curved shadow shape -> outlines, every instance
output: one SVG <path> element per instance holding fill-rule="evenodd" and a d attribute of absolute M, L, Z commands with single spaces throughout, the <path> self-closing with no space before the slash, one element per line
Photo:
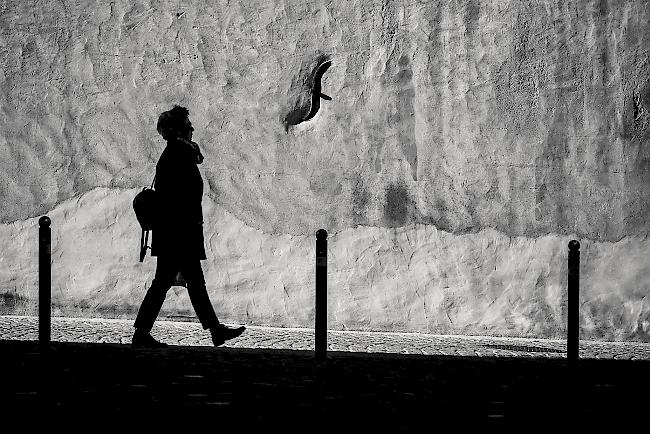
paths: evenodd
<path fill-rule="evenodd" d="M 316 114 L 320 108 L 320 99 L 322 98 L 326 100 L 332 100 L 332 98 L 327 95 L 321 93 L 322 84 L 321 83 L 322 77 L 323 75 L 331 65 L 331 60 L 327 60 L 321 64 L 317 67 L 314 73 L 312 95 L 312 101 L 310 111 L 307 115 L 302 121 L 307 121 L 313 118 Z"/>

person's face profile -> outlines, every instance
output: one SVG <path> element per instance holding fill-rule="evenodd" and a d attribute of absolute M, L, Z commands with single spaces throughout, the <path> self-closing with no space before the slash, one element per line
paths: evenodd
<path fill-rule="evenodd" d="M 192 138 L 193 128 L 191 122 L 190 123 L 189 117 L 186 117 L 183 123 L 183 125 L 181 133 L 182 137 L 186 138 L 187 140 L 191 140 Z"/>

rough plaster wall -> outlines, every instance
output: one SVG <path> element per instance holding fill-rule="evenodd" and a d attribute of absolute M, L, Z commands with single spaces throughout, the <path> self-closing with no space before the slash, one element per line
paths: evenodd
<path fill-rule="evenodd" d="M 346 229 L 328 237 L 328 312 L 330 329 L 393 330 L 456 334 L 460 333 L 563 338 L 566 322 L 566 269 L 568 236 L 547 235 L 536 238 L 512 237 L 490 228 L 474 234 L 454 235 L 430 225 L 414 224 L 394 229 L 363 227 Z M 138 262 L 139 231 L 130 204 L 137 190 L 100 188 L 63 202 L 48 214 L 52 220 L 52 298 L 54 315 L 133 318 L 155 271 L 155 260 L 148 256 L 142 264 Z M 313 327 L 315 274 L 314 270 L 315 236 L 271 235 L 245 224 L 208 198 L 204 202 L 205 220 L 212 223 L 206 234 L 207 261 L 203 263 L 210 296 L 221 320 L 227 322 L 297 327 Z M 631 236 L 616 243 L 583 240 L 581 270 L 581 322 L 583 338 L 618 340 L 646 340 L 650 331 L 650 272 L 646 254 L 650 249 L 650 240 L 644 236 Z M 0 274 L 3 290 L 0 313 L 37 314 L 38 286 L 38 217 L 0 226 L 0 251 L 4 252 Z M 174 286 L 163 307 L 163 317 L 193 320 L 195 316 L 184 288 Z"/>
<path fill-rule="evenodd" d="M 214 285 L 212 297 L 234 321 L 310 326 L 312 311 L 312 237 L 321 226 L 330 232 L 330 249 L 340 252 L 331 268 L 333 327 L 427 330 L 449 332 L 560 335 L 563 329 L 564 256 L 568 239 L 578 238 L 585 247 L 583 327 L 590 336 L 628 338 L 650 332 L 647 228 L 650 170 L 650 4 L 646 1 L 409 1 L 405 2 L 295 1 L 274 2 L 6 1 L 0 7 L 0 183 L 2 232 L 8 234 L 0 268 L 5 312 L 33 308 L 35 288 L 29 274 L 36 216 L 59 213 L 61 245 L 58 284 L 60 309 L 85 314 L 133 314 L 151 275 L 153 260 L 141 266 L 132 258 L 140 235 L 128 199 L 151 180 L 154 165 L 164 145 L 154 128 L 158 114 L 177 102 L 188 107 L 206 160 L 200 169 L 206 181 L 206 206 L 215 209 L 206 219 L 206 240 L 214 244 L 205 267 Z M 286 128 L 287 115 L 308 112 L 315 65 L 324 57 L 333 63 L 322 79 L 322 91 L 331 97 L 311 120 Z M 167 315 L 193 314 L 182 291 L 165 305 Z M 255 248 L 245 243 L 253 232 L 258 243 L 276 246 L 277 255 L 255 257 Z"/>

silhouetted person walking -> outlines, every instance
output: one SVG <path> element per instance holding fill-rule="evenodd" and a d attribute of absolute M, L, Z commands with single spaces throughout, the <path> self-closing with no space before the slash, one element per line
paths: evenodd
<path fill-rule="evenodd" d="M 168 346 L 151 337 L 150 332 L 164 302 L 167 292 L 177 281 L 177 275 L 182 276 L 196 314 L 204 329 L 210 330 L 214 345 L 219 346 L 227 340 L 240 336 L 246 327 L 230 328 L 220 323 L 209 298 L 200 261 L 206 259 L 204 244 L 202 206 L 203 182 L 197 165 L 202 163 L 203 157 L 197 144 L 191 141 L 193 129 L 187 108 L 175 106 L 170 110 L 162 113 L 158 119 L 157 130 L 168 143 L 157 164 L 154 185 L 158 199 L 157 217 L 152 229 L 151 255 L 157 257 L 157 266 L 154 279 L 143 300 L 134 324 L 135 330 L 132 340 L 133 347 L 160 348 Z"/>

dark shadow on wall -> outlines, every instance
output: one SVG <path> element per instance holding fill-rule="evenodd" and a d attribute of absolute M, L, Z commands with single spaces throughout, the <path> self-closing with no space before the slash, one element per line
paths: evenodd
<path fill-rule="evenodd" d="M 31 312 L 28 299 L 15 292 L 6 292 L 0 295 L 0 315 L 23 315 Z"/>
<path fill-rule="evenodd" d="M 316 68 L 313 83 L 312 95 L 311 102 L 312 102 L 311 106 L 310 111 L 303 121 L 307 121 L 313 118 L 320 108 L 320 102 L 321 98 L 330 101 L 332 100 L 332 98 L 322 93 L 322 85 L 321 81 L 324 74 L 331 65 L 331 61 L 327 60 Z"/>
<path fill-rule="evenodd" d="M 409 196 L 406 187 L 399 185 L 390 185 L 386 191 L 384 214 L 384 220 L 389 227 L 400 227 L 406 224 L 408 217 L 408 208 Z"/>
<path fill-rule="evenodd" d="M 320 99 L 331 101 L 331 97 L 322 93 L 322 78 L 325 72 L 328 70 L 332 63 L 331 59 L 325 55 L 321 55 L 314 62 L 315 66 L 307 76 L 303 78 L 304 88 L 302 89 L 293 109 L 284 117 L 283 122 L 286 132 L 290 126 L 294 126 L 312 119 L 316 115 L 320 108 Z M 305 74 L 302 70 L 300 75 Z"/>

